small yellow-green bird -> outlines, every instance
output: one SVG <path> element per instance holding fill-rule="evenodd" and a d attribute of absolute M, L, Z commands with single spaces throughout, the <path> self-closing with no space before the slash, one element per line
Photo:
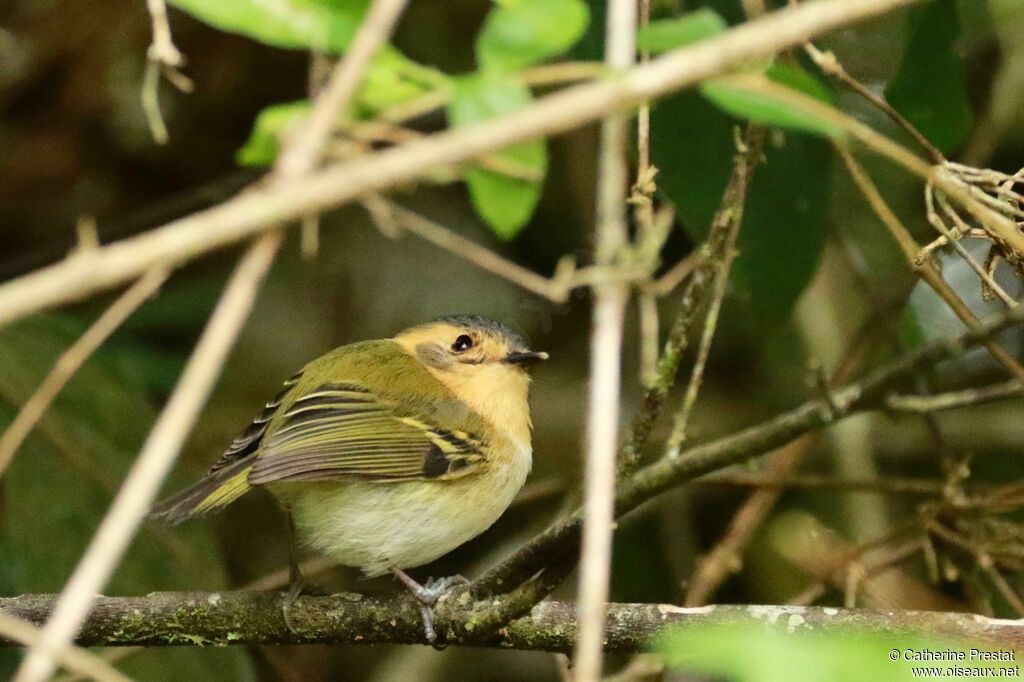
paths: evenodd
<path fill-rule="evenodd" d="M 282 390 L 231 444 L 202 480 L 157 505 L 152 514 L 175 523 L 224 508 L 254 487 L 265 486 L 287 510 L 299 539 L 342 565 L 357 567 L 370 577 L 393 571 L 420 601 L 428 640 L 434 641 L 431 606 L 460 577 L 447 578 L 421 586 L 402 571 L 434 560 L 483 532 L 499 518 L 522 487 L 531 468 L 532 456 L 527 368 L 548 355 L 530 350 L 523 338 L 501 324 L 479 316 L 458 315 L 443 318 L 405 330 L 393 338 L 344 345 L 311 362 L 285 383 Z M 301 577 L 291 551 L 292 587 L 285 602 L 285 617 L 301 589 Z"/>

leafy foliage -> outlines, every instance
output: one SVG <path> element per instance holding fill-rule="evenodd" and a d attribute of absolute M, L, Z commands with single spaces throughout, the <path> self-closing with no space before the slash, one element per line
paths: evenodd
<path fill-rule="evenodd" d="M 236 160 L 241 166 L 267 166 L 272 164 L 278 155 L 282 138 L 297 124 L 301 124 L 310 111 L 310 103 L 307 99 L 301 101 L 281 104 L 268 107 L 259 113 L 249 138 L 243 147 L 237 151 Z"/>
<path fill-rule="evenodd" d="M 678 628 L 665 634 L 656 645 L 656 649 L 668 666 L 674 669 L 725 678 L 738 682 L 818 681 L 855 682 L 866 679 L 889 682 L 913 679 L 911 668 L 914 664 L 905 660 L 891 660 L 890 655 L 895 650 L 899 656 L 906 650 L 946 650 L 947 643 L 920 639 L 892 633 L 882 634 L 852 629 L 830 628 L 827 632 L 810 630 L 798 612 L 780 612 L 765 615 L 766 620 L 776 618 L 763 626 L 721 625 L 705 629 Z M 949 662 L 931 661 L 920 665 L 950 668 Z"/>
<path fill-rule="evenodd" d="M 453 126 L 466 125 L 516 110 L 531 100 L 530 90 L 517 81 L 515 72 L 564 52 L 578 41 L 590 21 L 587 5 L 580 0 L 516 0 L 498 4 L 490 12 L 478 36 L 475 48 L 481 71 L 456 81 L 435 70 L 414 63 L 389 46 L 374 59 L 359 90 L 355 109 L 365 117 L 433 90 L 453 91 L 447 114 Z M 244 0 L 211 3 L 207 0 L 177 0 L 174 4 L 215 27 L 242 34 L 276 47 L 301 48 L 340 53 L 347 47 L 368 4 L 366 0 L 353 3 L 286 0 L 275 4 Z M 546 146 L 542 139 L 503 151 L 500 156 L 534 173 L 540 180 L 525 180 L 475 166 L 467 170 L 465 178 L 474 207 L 498 237 L 511 240 L 531 218 L 537 204 L 547 164 Z M 236 156 L 241 165 L 264 166 L 274 163 L 282 135 L 308 112 L 309 102 L 303 101 L 270 106 L 259 114 L 249 139 Z"/>
<path fill-rule="evenodd" d="M 956 149 L 966 140 L 972 126 L 973 116 L 967 96 L 964 61 L 956 51 L 956 42 L 960 35 L 961 26 L 955 0 L 937 0 L 914 9 L 908 23 L 909 36 L 899 70 L 885 90 L 886 99 L 933 143 L 940 150 L 947 153 Z"/>
<path fill-rule="evenodd" d="M 512 0 L 499 3 L 489 14 L 477 38 L 476 44 L 477 60 L 482 68 L 512 71 L 528 67 L 565 52 L 580 38 L 589 20 L 589 12 L 585 3 L 580 0 Z"/>
<path fill-rule="evenodd" d="M 827 142 L 800 135 L 775 138 L 766 148 L 767 162 L 757 170 L 748 194 L 747 206 L 738 244 L 741 256 L 735 263 L 733 281 L 759 322 L 775 327 L 789 319 L 795 301 L 815 272 L 829 226 L 827 189 L 831 156 Z M 686 91 L 660 101 L 652 111 L 652 160 L 660 168 L 659 188 L 673 202 L 688 234 L 695 240 L 703 239 L 729 176 L 735 151 L 735 123 L 698 94 Z"/>
<path fill-rule="evenodd" d="M 719 14 L 708 8 L 703 8 L 677 18 L 654 21 L 639 29 L 637 37 L 638 49 L 656 54 L 688 45 L 724 32 L 729 27 Z"/>
<path fill-rule="evenodd" d="M 830 121 L 798 107 L 771 92 L 767 92 L 734 79 L 725 78 L 710 81 L 699 86 L 701 93 L 726 113 L 758 123 L 796 131 L 805 132 L 828 138 L 841 138 L 844 134 L 842 128 Z M 774 64 L 765 71 L 768 81 L 827 102 L 831 102 L 831 93 L 812 76 L 802 69 L 785 64 Z"/>
<path fill-rule="evenodd" d="M 219 29 L 243 35 L 275 47 L 306 49 L 335 53 L 343 52 L 354 35 L 369 4 L 369 0 L 276 0 L 270 3 L 256 0 L 169 0 L 173 5 L 206 23 Z"/>
<path fill-rule="evenodd" d="M 507 239 L 514 237 L 530 218 L 540 196 L 540 182 L 512 178 L 500 173 L 474 166 L 466 170 L 466 179 L 475 208 L 499 237 Z M 528 104 L 532 99 L 529 90 L 511 77 L 501 73 L 485 73 L 466 77 L 457 80 L 454 97 L 449 107 L 449 118 L 453 126 L 463 126 L 516 110 Z M 542 139 L 513 146 L 500 153 L 500 157 L 521 165 L 524 169 L 536 171 L 542 178 L 547 166 L 546 146 Z"/>

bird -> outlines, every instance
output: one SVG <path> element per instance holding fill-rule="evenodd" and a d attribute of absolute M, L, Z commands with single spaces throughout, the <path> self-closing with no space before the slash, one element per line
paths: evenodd
<path fill-rule="evenodd" d="M 482 533 L 502 515 L 524 484 L 532 466 L 529 368 L 549 354 L 531 350 L 524 338 L 501 323 L 476 315 L 451 315 L 408 328 L 391 338 L 358 342 L 336 348 L 301 368 L 230 445 L 201 480 L 155 505 L 150 515 L 174 524 L 223 509 L 256 487 L 268 489 L 288 515 L 290 584 L 283 606 L 286 623 L 293 630 L 289 609 L 304 589 L 296 558 L 296 543 L 306 545 L 341 565 L 359 568 L 368 578 L 392 572 L 419 601 L 426 639 L 434 644 L 433 607 L 442 594 L 466 579 L 454 576 L 419 584 L 404 571 L 429 563 Z"/>

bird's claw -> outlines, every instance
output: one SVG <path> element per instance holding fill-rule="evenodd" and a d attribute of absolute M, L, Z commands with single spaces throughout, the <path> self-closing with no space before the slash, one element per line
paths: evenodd
<path fill-rule="evenodd" d="M 437 600 L 452 588 L 458 585 L 469 585 L 469 580 L 460 575 L 455 575 L 436 579 L 430 577 L 421 587 L 421 593 L 416 596 L 421 601 L 425 601 L 429 600 L 430 605 L 436 604 Z"/>
<path fill-rule="evenodd" d="M 444 594 L 457 585 L 468 585 L 469 581 L 461 575 L 450 576 L 437 579 L 429 578 L 422 586 L 402 571 L 396 571 L 395 574 L 418 601 L 424 628 L 425 639 L 436 649 L 443 649 L 445 644 L 439 643 L 434 625 L 434 618 L 433 607 Z"/>
<path fill-rule="evenodd" d="M 304 584 L 300 581 L 296 581 L 290 586 L 289 591 L 285 594 L 282 606 L 282 613 L 286 626 L 291 633 L 298 634 L 291 617 L 291 609 L 293 605 L 304 590 Z"/>

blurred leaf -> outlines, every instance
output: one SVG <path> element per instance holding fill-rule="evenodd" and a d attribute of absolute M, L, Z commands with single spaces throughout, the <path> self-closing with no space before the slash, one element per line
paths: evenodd
<path fill-rule="evenodd" d="M 637 37 L 637 49 L 657 54 L 691 44 L 725 32 L 729 25 L 713 10 L 704 8 L 677 18 L 653 21 L 648 25 L 640 28 Z"/>
<path fill-rule="evenodd" d="M 466 179 L 475 209 L 500 238 L 509 239 L 515 237 L 532 215 L 541 194 L 541 183 L 520 179 L 474 166 L 466 169 Z M 519 109 L 527 105 L 532 99 L 529 89 L 511 76 L 485 71 L 456 80 L 455 95 L 448 110 L 451 125 L 456 127 L 470 124 Z M 543 176 L 547 168 L 546 144 L 542 139 L 515 145 L 500 152 L 499 156 Z"/>
<path fill-rule="evenodd" d="M 450 80 L 447 75 L 436 69 L 419 64 L 393 49 L 384 49 L 377 54 L 364 75 L 356 96 L 360 117 L 368 118 L 384 109 L 413 99 L 437 88 L 450 86 Z"/>
<path fill-rule="evenodd" d="M 292 128 L 303 121 L 310 111 L 310 102 L 306 100 L 273 105 L 262 110 L 257 116 L 252 132 L 243 147 L 239 149 L 236 155 L 236 162 L 244 166 L 268 166 L 274 163 L 279 151 L 281 139 Z"/>
<path fill-rule="evenodd" d="M 237 33 L 276 47 L 299 49 L 313 49 L 324 52 L 339 53 L 344 51 L 355 32 L 369 4 L 369 0 L 274 0 L 270 2 L 259 0 L 170 0 L 171 4 L 210 25 L 225 31 Z"/>
<path fill-rule="evenodd" d="M 799 609 L 751 606 L 751 614 L 757 616 L 755 609 L 763 609 L 764 625 L 726 624 L 709 627 L 672 629 L 659 639 L 655 648 L 669 667 L 728 679 L 734 682 L 794 682 L 828 680 L 835 682 L 857 682 L 864 680 L 883 682 L 913 679 L 912 667 L 975 667 L 968 664 L 943 661 L 914 662 L 901 659 L 894 661 L 889 656 L 894 649 L 900 657 L 907 650 L 946 650 L 955 647 L 946 642 L 905 635 L 894 632 L 877 633 L 852 628 L 811 630 Z M 976 668 L 983 668 L 986 664 L 978 663 Z M 969 647 L 958 647 L 965 652 Z"/>
<path fill-rule="evenodd" d="M 885 98 L 930 141 L 942 151 L 948 153 L 963 144 L 971 130 L 973 118 L 966 90 L 964 61 L 955 50 L 955 43 L 960 33 L 961 25 L 954 0 L 937 0 L 915 9 L 910 13 L 908 42 L 898 71 L 885 90 Z"/>
<path fill-rule="evenodd" d="M 726 77 L 706 82 L 700 85 L 701 93 L 726 113 L 758 123 L 833 138 L 841 138 L 845 132 L 839 126 L 777 97 L 772 93 L 747 85 L 745 81 Z M 774 64 L 765 71 L 768 80 L 826 103 L 832 104 L 832 93 L 815 78 L 799 67 L 782 64 Z"/>
<path fill-rule="evenodd" d="M 790 317 L 794 303 L 815 272 L 829 226 L 828 206 L 831 154 L 829 143 L 804 135 L 771 136 L 764 150 L 768 161 L 757 169 L 749 193 L 738 245 L 739 253 L 732 279 L 734 289 L 748 304 L 757 321 L 770 327 L 779 325 Z M 651 151 L 654 164 L 661 170 L 658 179 L 659 188 L 675 206 L 686 232 L 694 240 L 704 239 L 731 171 L 734 152 L 734 122 L 693 91 L 679 93 L 656 103 L 652 111 Z"/>
<path fill-rule="evenodd" d="M 0 482 L 0 558 L 0 591 L 6 594 L 59 591 L 76 565 L 155 418 L 146 389 L 135 377 L 122 375 L 103 349 L 77 373 L 47 412 Z M 223 571 L 209 525 L 200 523 L 174 529 L 154 524 L 144 524 L 105 592 L 112 594 L 138 594 L 163 589 L 216 589 L 224 586 Z M 0 335 L 0 426 L 5 426 L 46 374 L 57 357 L 81 331 L 81 325 L 59 318 L 39 316 L 5 328 Z M 142 680 L 214 679 L 234 680 L 253 679 L 255 674 L 245 650 L 234 649 L 209 656 L 206 650 L 172 654 L 160 647 L 140 653 L 130 666 Z M 18 658 L 12 654 L 0 653 L 0 677 Z M 183 477 L 173 476 L 169 486 L 183 485 Z"/>
<path fill-rule="evenodd" d="M 489 14 L 477 38 L 476 47 L 478 64 L 483 68 L 492 69 L 516 70 L 527 67 L 565 52 L 577 42 L 587 28 L 589 17 L 588 5 L 580 0 L 510 0 L 498 4 Z"/>

